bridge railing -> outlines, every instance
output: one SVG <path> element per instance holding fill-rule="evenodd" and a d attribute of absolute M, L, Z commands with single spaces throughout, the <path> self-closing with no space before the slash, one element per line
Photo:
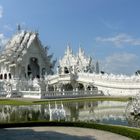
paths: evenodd
<path fill-rule="evenodd" d="M 102 95 L 102 93 L 98 93 L 98 91 L 96 90 L 92 90 L 94 91 L 51 91 L 45 92 L 43 96 L 45 97 L 43 98 L 62 98 L 66 97 L 64 98 L 69 97 L 67 98 L 81 97 L 93 96 L 97 96 Z"/>

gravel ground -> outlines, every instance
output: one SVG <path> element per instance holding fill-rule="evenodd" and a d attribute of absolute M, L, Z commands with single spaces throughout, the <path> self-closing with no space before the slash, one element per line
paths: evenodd
<path fill-rule="evenodd" d="M 83 128 L 69 127 L 26 127 L 24 128 L 14 128 L 0 129 L 0 140 L 2 139 L 3 140 L 131 140 L 131 139 L 120 135 L 108 132 L 92 129 Z"/>

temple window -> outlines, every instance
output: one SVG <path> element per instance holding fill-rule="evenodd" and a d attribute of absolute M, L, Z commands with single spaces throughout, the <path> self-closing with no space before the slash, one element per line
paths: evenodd
<path fill-rule="evenodd" d="M 7 79 L 7 74 L 4 74 L 4 79 Z"/>
<path fill-rule="evenodd" d="M 64 67 L 64 73 L 67 74 L 69 73 L 69 71 L 67 67 Z"/>
<path fill-rule="evenodd" d="M 78 83 L 78 89 L 80 90 L 84 90 L 84 85 L 80 83 Z"/>
<path fill-rule="evenodd" d="M 11 73 L 9 73 L 9 79 L 11 79 Z"/>
<path fill-rule="evenodd" d="M 40 68 L 38 63 L 38 59 L 34 57 L 32 57 L 31 59 L 30 57 L 30 62 L 28 66 L 28 77 L 35 78 L 35 77 L 40 78 Z"/>
<path fill-rule="evenodd" d="M 28 66 L 28 77 L 30 77 L 31 73 L 31 69 L 29 64 Z"/>
<path fill-rule="evenodd" d="M 3 75 L 1 73 L 0 75 L 0 79 L 3 79 Z"/>

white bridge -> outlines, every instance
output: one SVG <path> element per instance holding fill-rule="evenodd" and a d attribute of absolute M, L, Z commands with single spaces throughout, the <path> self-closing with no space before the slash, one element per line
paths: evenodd
<path fill-rule="evenodd" d="M 108 96 L 134 96 L 138 93 L 140 92 L 140 76 L 131 76 L 117 75 L 109 74 L 111 75 L 106 74 L 102 75 L 104 74 L 86 73 L 78 73 L 76 74 L 66 74 L 60 75 L 58 74 L 51 76 L 48 77 L 48 83 L 49 85 L 53 85 L 54 89 L 59 88 L 65 86 L 63 85 L 71 84 L 73 88 L 73 90 L 78 90 L 79 88 L 80 85 L 81 87 L 81 89 L 85 91 L 90 90 L 92 90 L 96 88 L 105 95 Z"/>
<path fill-rule="evenodd" d="M 17 96 L 21 96 L 25 98 L 50 98 L 77 97 L 96 96 L 100 95 L 107 96 L 135 96 L 135 95 L 140 93 L 140 76 L 130 76 L 130 77 L 122 75 L 117 75 L 109 74 L 111 75 L 106 74 L 86 73 L 79 73 L 81 72 L 73 74 L 74 73 L 64 74 L 58 74 L 45 76 L 45 79 L 39 79 L 35 78 L 34 80 L 18 79 L 13 79 L 5 81 L 0 81 L 0 85 L 1 93 L 6 93 L 8 98 L 9 97 L 15 97 L 14 93 Z"/>
<path fill-rule="evenodd" d="M 0 89 L 1 94 L 5 92 L 7 95 L 7 97 L 13 97 L 15 93 L 16 94 L 23 97 L 30 98 L 49 98 L 70 97 L 78 97 L 93 96 L 97 95 L 112 96 L 135 96 L 135 95 L 140 93 L 140 76 L 138 75 L 126 76 L 126 75 L 102 74 L 99 71 L 99 66 L 97 61 L 96 65 L 92 62 L 94 62 L 91 57 L 87 57 L 84 52 L 80 47 L 77 55 L 74 55 L 70 47 L 68 46 L 64 56 L 63 58 L 59 60 L 59 65 L 57 68 L 57 73 L 53 75 L 43 75 L 42 78 L 31 78 L 29 77 L 21 79 L 18 77 L 17 79 L 11 78 L 0 80 Z"/>

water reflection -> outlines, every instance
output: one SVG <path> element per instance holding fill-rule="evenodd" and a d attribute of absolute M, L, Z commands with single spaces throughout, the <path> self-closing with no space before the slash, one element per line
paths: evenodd
<path fill-rule="evenodd" d="M 66 103 L 61 102 L 52 104 L 49 103 L 44 105 L 21 106 L 1 105 L 0 108 L 0 122 L 20 122 L 29 121 L 46 120 L 50 121 L 54 120 L 61 121 L 61 120 L 66 121 L 82 121 L 91 122 L 91 121 L 103 123 L 112 124 L 116 124 L 133 126 L 134 122 L 140 120 L 140 118 L 136 119 L 137 118 L 127 118 L 125 114 L 125 108 L 127 104 L 127 102 L 109 101 L 100 101 L 96 102 L 92 101 L 87 101 L 83 102 L 64 102 Z M 140 122 L 139 124 L 137 123 L 136 127 L 140 127 Z"/>

